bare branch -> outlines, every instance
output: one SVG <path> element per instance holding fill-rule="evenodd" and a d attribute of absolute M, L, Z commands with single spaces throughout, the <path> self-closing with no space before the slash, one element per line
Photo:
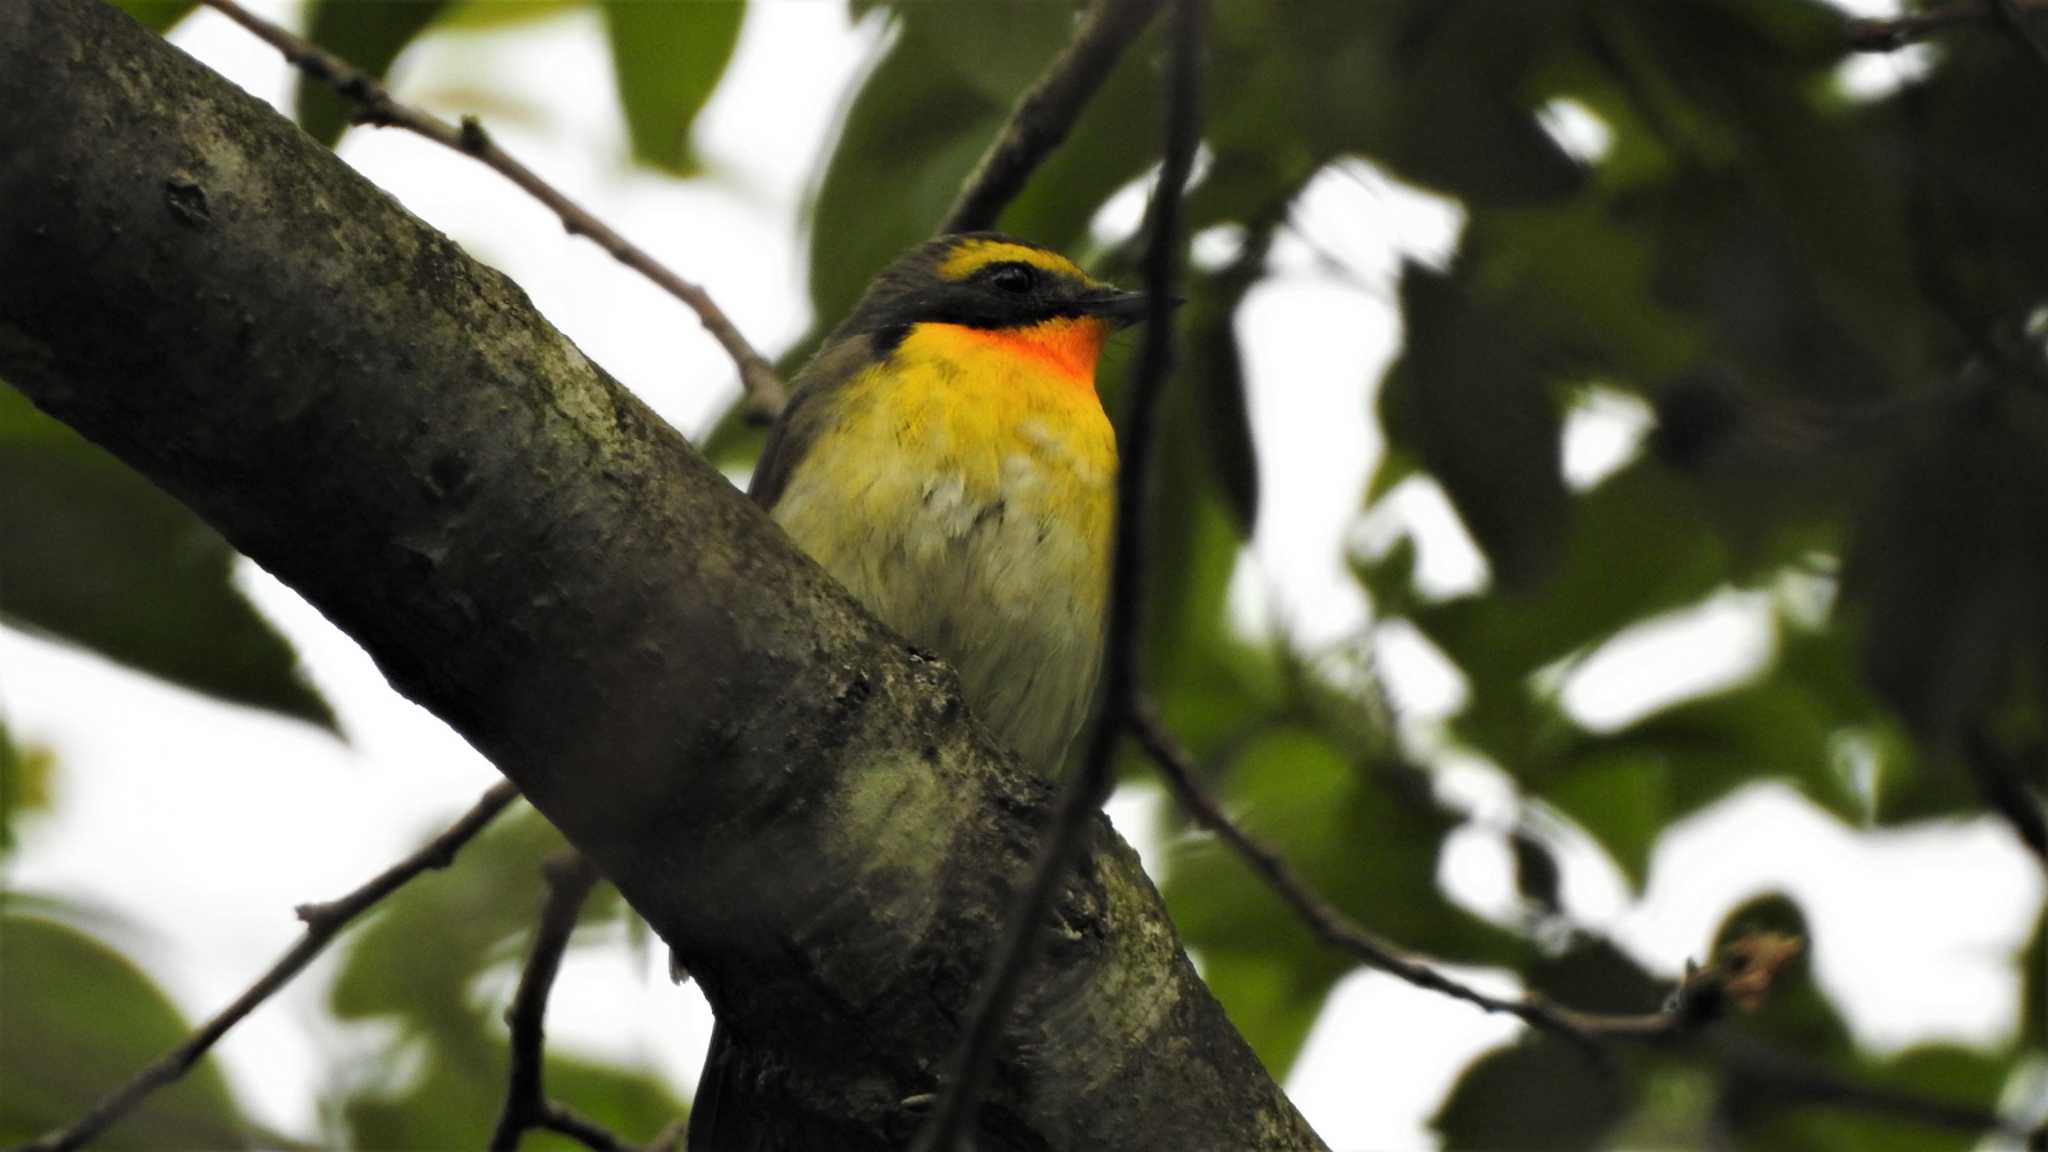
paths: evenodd
<path fill-rule="evenodd" d="M 1325 945 L 1349 953 L 1365 964 L 1412 984 L 1476 1006 L 1486 1012 L 1513 1015 L 1541 1031 L 1560 1035 L 1592 1050 L 1605 1038 L 1651 1039 L 1674 1034 L 1691 1023 L 1709 999 L 1697 993 L 1705 986 L 1695 979 L 1693 997 L 1681 996 L 1671 1010 L 1634 1015 L 1602 1015 L 1573 1011 L 1538 1000 L 1492 997 L 1450 977 L 1352 921 L 1319 895 L 1277 852 L 1234 824 L 1199 780 L 1191 756 L 1164 727 L 1150 705 L 1140 705 L 1129 717 L 1133 732 L 1183 806 L 1201 824 L 1237 851 Z"/>
<path fill-rule="evenodd" d="M 548 860 L 544 866 L 547 888 L 534 940 L 506 1019 L 512 1033 L 507 1097 L 488 1147 L 494 1152 L 515 1152 L 525 1131 L 537 1127 L 554 1130 L 599 1150 L 624 1147 L 616 1137 L 546 1098 L 543 1020 L 548 999 L 582 908 L 600 876 L 586 857 L 573 852 Z"/>
<path fill-rule="evenodd" d="M 1117 63 L 1124 49 L 1143 29 L 1163 0 L 1097 0 L 1064 50 L 1018 100 L 1001 132 L 982 156 L 937 231 L 942 234 L 993 228 L 1005 207 L 1021 192 L 1030 176 L 1067 135 Z"/>
<path fill-rule="evenodd" d="M 1969 25 L 1990 23 L 1995 17 L 2012 21 L 2022 35 L 2032 39 L 2022 19 L 2023 14 L 2048 11 L 2048 0 L 1953 0 L 1943 5 L 1890 18 L 1855 19 L 1848 21 L 1848 46 L 1854 51 L 1889 52 L 1953 29 Z"/>
<path fill-rule="evenodd" d="M 202 1 L 280 51 L 293 66 L 357 106 L 359 122 L 375 126 L 400 128 L 467 155 L 498 172 L 553 211 L 569 234 L 586 236 L 617 260 L 642 275 L 692 310 L 737 366 L 745 394 L 749 418 L 761 423 L 771 419 L 786 404 L 787 390 L 769 362 L 751 346 L 703 288 L 686 280 L 636 246 L 494 143 L 475 117 L 464 117 L 459 126 L 397 101 L 373 76 L 289 31 L 246 10 L 234 0 Z"/>
<path fill-rule="evenodd" d="M 1144 508 L 1158 398 L 1172 369 L 1173 331 L 1171 320 L 1182 252 L 1181 201 L 1199 139 L 1201 46 L 1207 6 L 1200 0 L 1176 0 L 1171 19 L 1172 51 L 1166 97 L 1166 137 L 1161 169 L 1148 212 L 1145 280 L 1149 298 L 1145 337 L 1131 379 L 1131 400 L 1124 420 L 1105 649 L 1104 706 L 1079 771 L 1063 785 L 1053 823 L 1041 845 L 1032 876 L 1008 916 L 1003 934 L 985 971 L 945 1089 L 916 1146 L 926 1152 L 950 1152 L 962 1142 L 994 1064 L 995 1049 L 1041 937 L 1052 902 L 1113 782 L 1112 766 L 1125 715 L 1137 704 Z"/>
<path fill-rule="evenodd" d="M 182 1077 L 218 1040 L 306 967 L 351 921 L 425 871 L 447 867 L 459 849 L 475 836 L 520 795 L 511 782 L 502 782 L 487 790 L 468 812 L 424 846 L 352 892 L 329 903 L 301 905 L 294 911 L 305 924 L 305 935 L 236 1000 L 181 1043 L 95 1105 L 76 1123 L 26 1146 L 22 1152 L 62 1152 L 83 1147 L 120 1120 L 152 1093 Z"/>

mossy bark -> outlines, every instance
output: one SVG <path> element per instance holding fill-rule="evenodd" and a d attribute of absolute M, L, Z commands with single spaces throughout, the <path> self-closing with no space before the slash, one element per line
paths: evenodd
<path fill-rule="evenodd" d="M 698 975 L 735 1044 L 723 1139 L 762 1148 L 898 1146 L 917 1119 L 901 1102 L 936 1089 L 973 986 L 1050 808 L 1048 787 L 995 748 L 964 710 L 954 678 L 883 630 L 678 437 L 542 319 L 517 287 L 430 229 L 264 106 L 96 0 L 6 0 L 0 22 L 0 376 L 165 487 L 364 645 L 398 689 L 452 723 L 598 864 Z M 1201 986 L 1134 855 L 1105 825 L 1060 902 L 1053 940 L 1006 1038 L 998 1084 L 981 1117 L 981 1148 L 1301 1149 L 1318 1143 Z"/>

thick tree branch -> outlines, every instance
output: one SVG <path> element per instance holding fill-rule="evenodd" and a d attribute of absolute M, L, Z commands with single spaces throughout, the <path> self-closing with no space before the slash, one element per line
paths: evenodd
<path fill-rule="evenodd" d="M 1004 208 L 1021 192 L 1031 174 L 1065 138 L 1115 66 L 1126 46 L 1140 34 L 1162 0 L 1096 0 L 1066 48 L 1019 98 L 1000 133 L 983 154 L 937 231 L 943 234 L 994 228 Z"/>
<path fill-rule="evenodd" d="M 581 911 L 600 875 L 585 856 L 574 852 L 551 858 L 544 864 L 545 896 L 532 945 L 506 1018 L 511 1034 L 507 1098 L 488 1146 L 491 1152 L 515 1152 L 525 1131 L 541 1127 L 572 1138 L 597 1152 L 609 1152 L 626 1147 L 616 1136 L 547 1097 L 545 1086 L 544 1018 L 549 997 Z"/>
<path fill-rule="evenodd" d="M 345 896 L 327 903 L 302 905 L 295 912 L 306 928 L 300 940 L 238 998 L 182 1042 L 101 1101 L 76 1123 L 26 1146 L 23 1152 L 64 1152 L 85 1147 L 159 1089 L 179 1079 L 231 1029 L 302 971 L 351 921 L 425 871 L 447 867 L 459 849 L 480 832 L 519 796 L 510 782 L 491 787 L 465 815 L 418 850 Z"/>
<path fill-rule="evenodd" d="M 767 359 L 758 353 L 702 287 L 681 277 L 586 210 L 496 144 L 475 117 L 465 117 L 458 126 L 395 100 L 376 78 L 305 39 L 248 11 L 233 0 L 200 0 L 279 50 L 291 64 L 356 106 L 359 121 L 373 126 L 400 128 L 469 156 L 498 172 L 554 212 L 568 234 L 586 236 L 606 252 L 690 308 L 734 362 L 740 374 L 750 418 L 764 422 L 782 410 L 788 391 Z"/>
<path fill-rule="evenodd" d="M 957 1040 L 997 925 L 1051 822 L 1051 786 L 998 749 L 966 712 L 955 677 L 885 631 L 690 447 L 551 328 L 510 281 L 467 256 L 271 111 L 110 8 L 87 0 L 11 0 L 0 12 L 0 376 L 169 490 L 363 645 L 397 689 L 433 710 L 491 759 L 683 957 L 733 1036 L 738 1100 L 762 1145 L 862 1150 L 901 1146 L 904 1101 L 929 1090 Z M 1138 860 L 1102 820 L 1057 900 L 1065 933 L 1024 977 L 976 1138 L 985 1146 L 1305 1148 L 1317 1142 L 1196 977 Z"/>
<path fill-rule="evenodd" d="M 1141 632 L 1143 524 L 1159 396 L 1173 368 L 1173 312 L 1182 251 L 1181 202 L 1200 136 L 1200 61 L 1206 6 L 1201 0 L 1174 0 L 1166 110 L 1165 151 L 1148 213 L 1145 280 L 1149 301 L 1144 340 L 1131 377 L 1131 396 L 1120 429 L 1120 460 L 1104 657 L 1104 704 L 1078 772 L 1063 784 L 1053 826 L 1041 846 L 1028 884 L 1004 921 L 1003 936 L 985 976 L 937 1110 L 919 1136 L 918 1147 L 926 1152 L 949 1152 L 960 1145 L 995 1062 L 997 1043 L 1020 994 L 1023 975 L 1037 952 L 1054 899 L 1113 785 L 1113 761 L 1125 716 L 1137 703 Z"/>

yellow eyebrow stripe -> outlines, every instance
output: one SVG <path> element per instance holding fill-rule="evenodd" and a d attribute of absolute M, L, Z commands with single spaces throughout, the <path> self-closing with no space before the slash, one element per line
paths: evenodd
<path fill-rule="evenodd" d="M 1089 279 L 1078 266 L 1056 253 L 1005 241 L 989 239 L 969 239 L 958 244 L 938 267 L 938 276 L 949 281 L 962 281 L 991 264 L 1013 262 L 1031 265 L 1060 276 L 1085 282 Z"/>

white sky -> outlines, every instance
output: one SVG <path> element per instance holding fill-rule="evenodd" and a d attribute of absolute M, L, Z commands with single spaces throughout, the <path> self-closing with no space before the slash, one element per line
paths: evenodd
<path fill-rule="evenodd" d="M 251 566 L 244 583 L 292 639 L 350 735 L 347 746 L 294 723 L 204 700 L 61 646 L 0 628 L 0 704 L 19 737 L 52 745 L 62 757 L 55 814 L 28 824 L 7 884 L 91 906 L 194 1020 L 218 1010 L 297 937 L 291 907 L 350 889 L 461 811 L 496 774 L 442 724 L 388 690 L 366 656 L 294 595 Z M 431 36 L 399 61 L 397 93 L 452 113 L 480 109 L 501 143 L 657 256 L 705 285 L 757 344 L 775 350 L 806 328 L 799 207 L 840 105 L 879 38 L 876 27 L 849 28 L 842 3 L 754 2 L 739 52 L 698 131 L 709 176 L 682 184 L 629 167 L 599 26 L 587 12 L 493 35 Z M 1887 1051 L 1928 1039 L 1995 1041 L 2015 1026 L 2018 982 L 2009 962 L 2041 904 L 2044 884 L 2020 849 L 1990 820 L 1898 833 L 1854 835 L 1780 786 L 1759 786 L 1684 823 L 1658 846 L 1645 899 L 1631 907 L 1619 876 L 1592 850 L 1566 861 L 1566 899 L 1658 972 L 1676 973 L 1736 901 L 1773 887 L 1792 891 L 1812 919 L 1817 972 L 1862 1041 Z M 1346 539 L 1414 533 L 1423 588 L 1440 594 L 1477 586 L 1485 566 L 1432 483 L 1406 484 L 1379 525 L 1354 526 L 1359 492 L 1380 448 L 1369 391 L 1400 339 L 1391 293 L 1399 258 L 1445 259 L 1462 223 L 1455 208 L 1396 186 L 1362 163 L 1317 180 L 1272 257 L 1280 275 L 1256 289 L 1240 315 L 1266 499 L 1255 547 L 1240 569 L 1233 601 L 1247 627 L 1280 623 L 1311 642 L 1354 632 L 1367 609 L 1339 561 Z M 732 367 L 681 306 L 560 228 L 542 208 L 470 161 L 398 132 L 351 133 L 342 155 L 423 217 L 514 277 L 556 325 L 687 434 L 700 433 L 735 389 Z M 1515 1033 L 1512 1025 L 1372 973 L 1341 983 L 1287 1088 L 1335 1149 L 1428 1148 L 1425 1121 L 1470 1055 Z M 701 998 L 616 942 L 573 951 L 549 1012 L 550 1043 L 596 1054 L 645 1059 L 684 1088 L 693 1083 L 710 1026 Z M 1589 724 L 1618 725 L 1657 701 L 1736 680 L 1767 653 L 1759 602 L 1732 594 L 1638 630 L 1588 662 L 1563 691 L 1566 705 Z M 328 961 L 230 1034 L 217 1051 L 240 1098 L 267 1124 L 310 1135 L 326 1059 L 351 1040 L 321 1012 Z M 1463 684 L 1411 629 L 1383 628 L 1377 649 L 1408 720 L 1422 726 L 1455 708 Z M 285 105 L 290 78 L 276 54 L 203 9 L 173 39 L 257 95 Z M 1624 462 L 1648 422 L 1639 403 L 1614 396 L 1573 417 L 1566 469 L 1582 485 Z M 1471 831 L 1455 838 L 1444 867 L 1451 888 L 1477 908 L 1501 908 L 1513 891 L 1507 852 L 1498 837 Z M 1504 814 L 1506 787 L 1489 768 L 1453 771 L 1449 789 L 1485 817 Z M 1125 792 L 1111 814 L 1151 857 L 1156 794 Z M 1894 82 L 1910 64 L 1876 58 L 1848 78 L 1872 89 Z M 1583 148 L 1600 142 L 1570 107 L 1551 110 L 1551 123 Z M 1106 210 L 1100 228 L 1128 227 L 1132 203 Z M 250 6 L 292 23 L 293 7 L 274 1 Z M 480 89 L 506 103 L 479 108 Z"/>

